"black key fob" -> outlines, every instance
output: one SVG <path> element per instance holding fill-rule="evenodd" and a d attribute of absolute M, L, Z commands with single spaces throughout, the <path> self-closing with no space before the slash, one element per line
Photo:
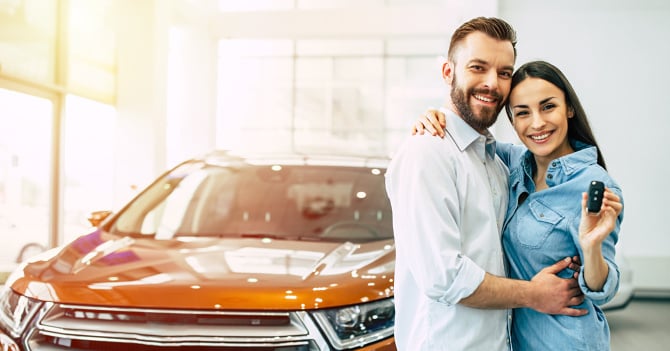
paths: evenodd
<path fill-rule="evenodd" d="M 597 213 L 600 211 L 604 194 L 604 183 L 600 181 L 591 181 L 589 186 L 588 193 L 587 209 L 589 213 Z"/>

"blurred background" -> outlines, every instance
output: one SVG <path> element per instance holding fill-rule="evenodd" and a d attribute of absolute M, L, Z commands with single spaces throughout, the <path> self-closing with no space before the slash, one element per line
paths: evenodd
<path fill-rule="evenodd" d="M 670 3 L 663 0 L 530 1 L 526 0 L 15 0 L 0 0 L 0 255 L 0 272 L 10 272 L 23 257 L 74 238 L 90 229 L 86 217 L 91 211 L 117 209 L 166 169 L 191 156 L 217 149 L 390 155 L 425 108 L 441 106 L 446 90 L 439 70 L 453 29 L 474 16 L 499 16 L 510 22 L 518 30 L 518 64 L 541 58 L 560 66 L 581 96 L 611 173 L 623 188 L 626 210 L 619 245 L 633 267 L 636 296 L 670 296 L 670 237 L 664 218 L 666 188 L 663 181 L 670 176 L 669 157 L 663 145 L 670 122 L 666 96 L 670 57 Z M 499 140 L 517 142 L 504 115 L 492 129 Z"/>

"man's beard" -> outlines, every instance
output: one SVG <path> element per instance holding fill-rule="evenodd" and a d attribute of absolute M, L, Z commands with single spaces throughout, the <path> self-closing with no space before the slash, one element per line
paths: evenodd
<path fill-rule="evenodd" d="M 458 84 L 455 75 L 450 95 L 452 100 L 462 119 L 475 130 L 482 131 L 488 128 L 494 124 L 500 111 L 502 108 L 502 99 L 499 93 L 495 91 L 476 89 L 468 89 L 467 93 Z M 496 98 L 499 102 L 495 109 L 488 107 L 482 107 L 479 115 L 475 115 L 475 114 L 468 102 L 468 97 L 477 93 L 490 95 Z"/>

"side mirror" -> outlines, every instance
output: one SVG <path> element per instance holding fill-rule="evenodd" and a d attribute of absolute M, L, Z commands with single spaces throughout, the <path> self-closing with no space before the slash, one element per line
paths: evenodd
<path fill-rule="evenodd" d="M 90 213 L 87 219 L 92 226 L 94 227 L 98 227 L 102 222 L 105 219 L 113 212 L 111 211 L 103 210 L 105 211 L 95 211 Z"/>

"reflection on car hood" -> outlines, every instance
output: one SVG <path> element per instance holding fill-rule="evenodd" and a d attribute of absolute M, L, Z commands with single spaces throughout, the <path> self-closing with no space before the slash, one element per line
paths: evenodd
<path fill-rule="evenodd" d="M 31 260 L 11 284 L 15 290 L 38 299 L 75 304 L 87 304 L 117 306 L 210 309 L 313 309 L 370 301 L 392 295 L 395 250 L 392 239 L 361 244 L 289 241 L 258 238 L 237 239 L 205 238 L 183 238 L 179 240 L 156 240 L 114 236 L 97 231 L 76 240 L 51 257 Z"/>

